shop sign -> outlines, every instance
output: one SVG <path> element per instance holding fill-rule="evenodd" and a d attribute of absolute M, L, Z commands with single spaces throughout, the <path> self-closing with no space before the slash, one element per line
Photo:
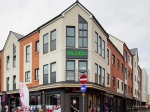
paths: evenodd
<path fill-rule="evenodd" d="M 88 57 L 88 50 L 86 49 L 78 49 L 66 48 L 66 58 L 69 59 L 87 59 Z"/>

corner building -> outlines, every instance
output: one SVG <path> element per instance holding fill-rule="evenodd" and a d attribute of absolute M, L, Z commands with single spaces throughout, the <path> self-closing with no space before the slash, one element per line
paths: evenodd
<path fill-rule="evenodd" d="M 105 31 L 97 21 L 93 15 L 78 2 L 76 2 L 63 12 L 55 18 L 51 20 L 45 24 L 39 27 L 40 33 L 39 39 L 40 43 L 39 58 L 39 70 L 40 68 L 39 74 L 44 74 L 39 76 L 39 82 L 40 86 L 37 88 L 42 91 L 43 104 L 46 104 L 47 108 L 52 105 L 60 105 L 62 112 L 67 112 L 71 111 L 71 105 L 75 99 L 77 103 L 77 110 L 82 111 L 83 105 L 86 112 L 90 112 L 93 108 L 96 112 L 97 111 L 103 110 L 104 94 L 106 90 L 105 86 L 107 85 L 105 79 L 106 81 L 106 73 L 110 74 L 110 69 L 106 62 L 106 58 L 107 42 L 108 35 Z M 85 93 L 84 104 L 83 103 L 83 99 L 82 94 L 80 91 L 80 87 L 81 85 L 79 81 L 80 76 L 84 74 L 88 76 L 88 83 L 86 84 L 87 90 Z M 56 99 L 52 98 L 55 96 Z"/>

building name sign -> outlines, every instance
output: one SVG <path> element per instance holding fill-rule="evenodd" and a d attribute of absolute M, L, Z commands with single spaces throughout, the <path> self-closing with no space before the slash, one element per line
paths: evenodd
<path fill-rule="evenodd" d="M 66 58 L 69 59 L 87 59 L 88 57 L 88 50 L 86 49 L 76 49 L 66 48 Z"/>

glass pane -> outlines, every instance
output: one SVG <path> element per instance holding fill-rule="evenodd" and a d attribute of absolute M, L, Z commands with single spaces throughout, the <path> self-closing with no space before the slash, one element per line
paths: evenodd
<path fill-rule="evenodd" d="M 36 44 L 36 51 L 39 51 L 39 40 Z"/>
<path fill-rule="evenodd" d="M 43 79 L 43 84 L 47 84 L 48 82 L 48 74 L 44 74 Z"/>
<path fill-rule="evenodd" d="M 83 31 L 83 37 L 87 37 L 87 31 Z"/>
<path fill-rule="evenodd" d="M 43 48 L 44 46 L 43 51 L 44 49 L 43 53 L 48 53 L 48 44 L 44 44 Z"/>
<path fill-rule="evenodd" d="M 95 74 L 99 74 L 97 73 L 98 71 L 98 66 L 99 65 L 95 64 Z"/>
<path fill-rule="evenodd" d="M 79 47 L 80 47 L 84 46 L 82 44 L 82 38 L 79 38 Z"/>
<path fill-rule="evenodd" d="M 54 64 L 51 64 L 51 72 L 56 72 L 56 63 L 52 63 Z"/>
<path fill-rule="evenodd" d="M 83 24 L 83 29 L 86 30 L 87 30 L 87 24 Z"/>
<path fill-rule="evenodd" d="M 56 50 L 56 40 L 53 40 L 51 43 L 51 51 Z"/>
<path fill-rule="evenodd" d="M 79 36 L 82 37 L 83 35 L 83 31 L 79 31 Z"/>
<path fill-rule="evenodd" d="M 82 61 L 82 63 L 80 60 L 79 65 L 79 70 L 87 70 L 87 62 Z"/>
<path fill-rule="evenodd" d="M 44 38 L 43 42 L 44 44 L 48 43 L 48 34 L 44 35 L 43 40 Z"/>
<path fill-rule="evenodd" d="M 56 82 L 56 72 L 50 74 L 52 75 L 50 76 L 51 80 L 50 79 L 51 83 Z"/>
<path fill-rule="evenodd" d="M 71 28 L 72 27 L 67 27 L 67 36 L 75 36 L 74 33 L 75 35 L 75 31 L 73 27 Z"/>
<path fill-rule="evenodd" d="M 82 23 L 79 23 L 79 29 L 83 29 L 83 27 Z"/>
<path fill-rule="evenodd" d="M 75 38 L 69 37 L 67 37 L 67 46 L 73 46 L 71 47 L 75 46 Z"/>
<path fill-rule="evenodd" d="M 56 30 L 52 32 L 51 33 L 51 37 L 52 35 L 51 40 L 55 40 L 56 38 Z"/>
<path fill-rule="evenodd" d="M 44 65 L 44 74 L 48 74 L 48 65 Z"/>
<path fill-rule="evenodd" d="M 74 65 L 74 61 L 67 61 L 67 70 L 74 70 L 75 69 Z"/>
<path fill-rule="evenodd" d="M 28 55 L 30 52 L 30 46 L 27 46 L 26 49 L 28 51 L 26 51 Z"/>
<path fill-rule="evenodd" d="M 75 80 L 75 72 L 73 71 L 66 71 L 66 80 Z"/>
<path fill-rule="evenodd" d="M 88 43 L 87 40 L 87 38 L 83 38 L 83 47 L 87 47 Z"/>

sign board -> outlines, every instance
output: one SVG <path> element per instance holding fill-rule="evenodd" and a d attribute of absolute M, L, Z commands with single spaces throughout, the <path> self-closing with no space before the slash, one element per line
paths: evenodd
<path fill-rule="evenodd" d="M 86 49 L 78 49 L 66 48 L 66 58 L 69 59 L 87 59 L 88 57 L 88 50 Z"/>
<path fill-rule="evenodd" d="M 86 84 L 88 79 L 87 76 L 88 75 L 82 75 L 80 78 L 80 83 L 82 84 Z"/>
<path fill-rule="evenodd" d="M 85 85 L 81 85 L 80 89 L 83 94 L 86 90 L 86 86 Z"/>

